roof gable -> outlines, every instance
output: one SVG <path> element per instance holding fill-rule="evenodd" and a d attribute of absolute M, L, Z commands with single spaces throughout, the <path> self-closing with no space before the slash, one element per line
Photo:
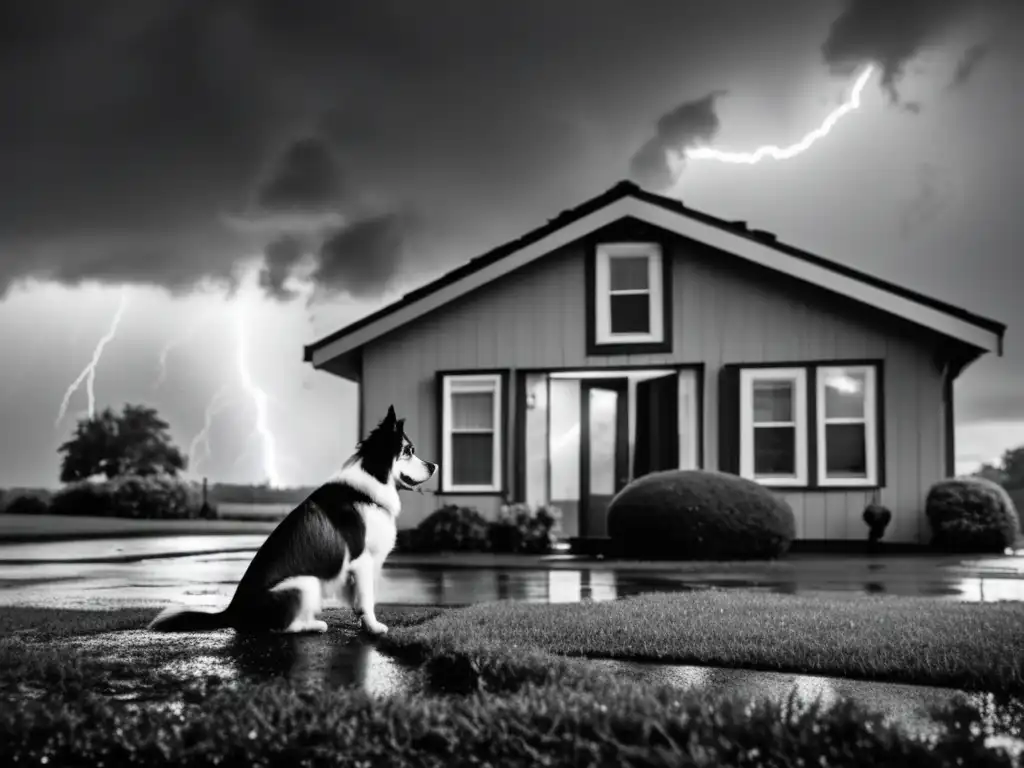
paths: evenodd
<path fill-rule="evenodd" d="M 631 182 L 622 182 L 606 192 L 562 214 L 520 238 L 489 251 L 381 309 L 304 348 L 304 359 L 317 368 L 467 293 L 620 219 L 631 217 L 828 290 L 836 292 L 932 330 L 984 352 L 1001 352 L 1005 325 L 777 241 L 772 234 L 748 229 L 744 222 L 729 222 L 688 208 L 678 201 L 646 192 Z"/>

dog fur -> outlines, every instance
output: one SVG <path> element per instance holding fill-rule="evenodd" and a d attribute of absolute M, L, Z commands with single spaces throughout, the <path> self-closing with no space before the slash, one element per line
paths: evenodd
<path fill-rule="evenodd" d="M 327 623 L 317 618 L 324 594 L 333 594 L 352 607 L 364 630 L 372 635 L 383 635 L 388 628 L 376 618 L 374 588 L 385 559 L 394 547 L 401 504 L 398 490 L 413 490 L 432 477 L 438 465 L 420 459 L 404 430 L 404 419 L 398 418 L 392 405 L 384 419 L 359 445 L 340 472 L 299 504 L 274 530 L 258 550 L 237 587 L 229 606 L 219 613 L 169 608 L 152 621 L 150 630 L 172 632 L 233 628 L 237 631 L 326 632 Z"/>

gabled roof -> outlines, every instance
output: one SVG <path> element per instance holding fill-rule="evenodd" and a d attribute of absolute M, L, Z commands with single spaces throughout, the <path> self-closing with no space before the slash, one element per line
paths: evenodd
<path fill-rule="evenodd" d="M 473 259 L 385 307 L 303 348 L 305 361 L 319 368 L 338 356 L 350 353 L 376 338 L 522 266 L 615 221 L 629 216 L 703 243 L 870 305 L 962 342 L 981 352 L 1001 352 L 1005 325 L 780 242 L 771 233 L 748 229 L 745 222 L 726 221 L 687 207 L 677 200 L 651 193 L 626 180 L 598 196 L 564 212 L 537 229 Z"/>

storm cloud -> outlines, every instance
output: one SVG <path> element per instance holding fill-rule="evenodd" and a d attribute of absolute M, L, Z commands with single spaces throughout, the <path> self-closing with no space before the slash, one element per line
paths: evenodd
<path fill-rule="evenodd" d="M 996 20 L 1003 17 L 1012 7 L 1013 0 L 860 0 L 845 0 L 845 8 L 832 25 L 822 48 L 824 58 L 834 71 L 850 74 L 855 69 L 869 63 L 877 64 L 882 72 L 881 84 L 895 104 L 901 101 L 897 85 L 908 63 L 928 45 L 936 42 L 959 25 L 980 17 Z M 973 43 L 961 56 L 950 84 L 957 86 L 964 85 L 990 50 L 990 42 Z"/>
<path fill-rule="evenodd" d="M 657 121 L 655 134 L 634 155 L 630 164 L 632 178 L 641 184 L 659 190 L 669 188 L 676 180 L 676 170 L 669 165 L 668 152 L 682 153 L 683 149 L 710 142 L 719 131 L 720 122 L 715 110 L 715 102 L 726 91 L 712 91 L 703 97 L 680 105 L 664 115 Z"/>

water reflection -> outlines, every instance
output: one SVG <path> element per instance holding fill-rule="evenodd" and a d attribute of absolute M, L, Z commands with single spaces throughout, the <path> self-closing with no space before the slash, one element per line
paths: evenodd
<path fill-rule="evenodd" d="M 83 650 L 123 661 L 138 659 L 140 666 L 151 667 L 153 659 L 168 659 L 156 666 L 156 673 L 169 673 L 183 683 L 214 679 L 221 683 L 239 680 L 256 683 L 282 678 L 303 685 L 362 689 L 375 698 L 422 690 L 420 672 L 378 652 L 372 643 L 360 637 L 340 633 L 318 634 L 260 634 L 248 635 L 226 631 L 187 635 L 160 635 L 142 630 L 131 632 L 106 633 L 80 639 L 79 647 Z M 120 688 L 114 683 L 118 698 L 136 699 L 140 693 L 129 686 Z"/>
<path fill-rule="evenodd" d="M 712 588 L 752 590 L 785 594 L 818 593 L 836 596 L 860 594 L 923 596 L 969 602 L 1024 601 L 1024 580 L 1001 574 L 962 575 L 942 572 L 939 568 L 911 568 L 871 563 L 866 567 L 844 569 L 833 564 L 812 564 L 780 570 L 761 569 L 756 563 L 741 571 L 701 572 L 673 570 L 671 564 L 660 570 L 617 568 L 614 564 L 575 568 L 450 568 L 387 567 L 382 574 L 378 598 L 381 603 L 452 606 L 499 600 L 552 603 L 607 600 L 653 592 L 680 592 Z M 0 565 L 0 604 L 98 608 L 184 604 L 196 607 L 214 607 L 227 603 L 252 554 L 240 553 L 118 563 L 74 564 Z"/>
<path fill-rule="evenodd" d="M 792 692 L 798 704 L 806 707 L 818 699 L 825 707 L 848 698 L 868 710 L 879 713 L 886 721 L 903 727 L 913 734 L 926 737 L 935 736 L 941 727 L 932 716 L 933 709 L 948 705 L 958 697 L 980 710 L 983 732 L 988 736 L 1009 736 L 1019 739 L 1024 737 L 1024 700 L 1002 697 L 987 693 L 965 693 L 953 689 L 870 682 L 818 676 L 715 668 L 684 665 L 664 665 L 649 663 L 598 660 L 590 662 L 594 667 L 653 684 L 665 684 L 684 690 L 699 690 L 711 693 L 734 694 L 749 701 L 765 698 L 784 704 Z"/>

